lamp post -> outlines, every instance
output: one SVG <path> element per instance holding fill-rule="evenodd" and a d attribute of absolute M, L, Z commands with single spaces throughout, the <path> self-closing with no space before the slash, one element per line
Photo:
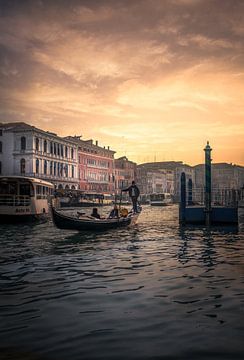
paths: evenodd
<path fill-rule="evenodd" d="M 205 155 L 205 215 L 206 225 L 209 226 L 210 226 L 211 222 L 211 159 L 211 152 L 212 150 L 210 146 L 208 141 L 207 140 L 207 144 L 205 148 L 204 147 Z"/>

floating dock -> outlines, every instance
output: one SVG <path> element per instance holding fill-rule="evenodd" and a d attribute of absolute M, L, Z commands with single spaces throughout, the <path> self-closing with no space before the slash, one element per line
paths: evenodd
<path fill-rule="evenodd" d="M 205 175 L 204 200 L 204 204 L 201 205 L 194 201 L 193 196 L 192 181 L 190 178 L 186 187 L 186 176 L 184 172 L 181 175 L 181 195 L 179 211 L 179 220 L 181 225 L 204 225 L 208 226 L 215 225 L 213 226 L 226 225 L 238 225 L 238 202 L 241 203 L 242 192 L 232 189 L 226 192 L 226 199 L 222 198 L 222 204 L 215 206 L 212 205 L 212 195 L 211 172 L 211 152 L 212 150 L 208 141 L 206 147 L 204 148 L 205 154 Z"/>

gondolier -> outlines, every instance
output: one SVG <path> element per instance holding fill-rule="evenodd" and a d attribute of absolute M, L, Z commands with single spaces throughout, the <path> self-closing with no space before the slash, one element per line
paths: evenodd
<path fill-rule="evenodd" d="M 132 202 L 133 206 L 133 210 L 136 214 L 138 211 L 137 206 L 138 202 L 138 198 L 140 194 L 140 191 L 138 187 L 135 183 L 135 181 L 132 181 L 132 184 L 127 188 L 120 190 L 123 192 L 128 192 Z"/>

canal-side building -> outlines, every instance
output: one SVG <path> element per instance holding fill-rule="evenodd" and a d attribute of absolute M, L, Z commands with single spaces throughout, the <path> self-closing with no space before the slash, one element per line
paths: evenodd
<path fill-rule="evenodd" d="M 78 149 L 78 169 L 79 185 L 79 189 L 86 192 L 90 192 L 102 194 L 106 195 L 114 194 L 115 188 L 114 161 L 114 157 L 115 151 L 111 150 L 109 147 L 99 146 L 98 141 L 88 140 L 84 140 L 79 137 L 81 136 L 70 136 L 65 138 L 75 143 Z"/>
<path fill-rule="evenodd" d="M 186 178 L 186 183 L 188 187 L 189 180 L 191 180 L 193 188 L 195 189 L 196 188 L 195 181 L 195 171 L 193 167 L 189 165 L 185 164 L 182 163 L 177 166 L 174 171 L 174 197 L 176 202 L 178 202 L 180 198 L 181 175 L 184 171 Z"/>
<path fill-rule="evenodd" d="M 230 163 L 213 163 L 211 166 L 212 172 L 211 170 L 212 175 L 211 178 L 212 200 L 214 204 L 223 203 L 227 203 L 233 199 L 240 196 L 241 192 L 243 195 L 244 187 L 244 167 Z M 195 166 L 194 165 L 195 177 L 195 183 L 196 191 L 195 198 L 201 194 L 200 198 L 203 202 L 204 197 L 205 179 L 205 164 L 200 164 Z"/>
<path fill-rule="evenodd" d="M 138 165 L 137 168 L 138 185 L 141 190 L 141 194 L 146 196 L 152 193 L 160 193 L 165 192 L 174 195 L 175 189 L 175 168 L 183 163 L 181 162 L 168 161 L 170 162 L 160 162 L 146 163 Z"/>
<path fill-rule="evenodd" d="M 213 163 L 211 167 L 212 167 L 212 185 L 213 189 L 232 189 L 236 190 L 240 189 L 244 187 L 244 167 L 230 163 Z M 196 179 L 196 188 L 203 188 L 205 179 L 204 176 L 205 172 L 205 168 L 204 164 L 200 164 L 195 166 L 194 167 Z"/>
<path fill-rule="evenodd" d="M 78 179 L 77 163 L 78 157 L 78 148 L 75 142 L 58 136 L 54 133 L 44 131 L 20 121 L 16 123 L 0 123 L 0 175 L 21 175 L 31 177 L 35 177 L 52 182 L 57 189 L 77 189 L 79 184 Z"/>
<path fill-rule="evenodd" d="M 132 181 L 137 179 L 136 168 L 137 166 L 135 162 L 130 161 L 126 156 L 124 156 L 114 160 L 115 166 L 115 190 L 116 194 L 119 194 L 122 188 L 125 188 L 131 185 Z"/>

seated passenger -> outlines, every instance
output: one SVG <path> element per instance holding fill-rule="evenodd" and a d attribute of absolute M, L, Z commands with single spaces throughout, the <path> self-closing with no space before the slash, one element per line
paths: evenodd
<path fill-rule="evenodd" d="M 101 218 L 99 213 L 98 212 L 97 208 L 93 208 L 91 215 L 93 217 L 99 219 Z"/>
<path fill-rule="evenodd" d="M 109 218 L 118 218 L 119 217 L 119 213 L 117 205 L 114 205 L 114 207 L 111 211 L 109 215 Z"/>
<path fill-rule="evenodd" d="M 125 208 L 121 208 L 120 211 L 120 216 L 126 218 L 128 215 L 128 210 Z"/>

